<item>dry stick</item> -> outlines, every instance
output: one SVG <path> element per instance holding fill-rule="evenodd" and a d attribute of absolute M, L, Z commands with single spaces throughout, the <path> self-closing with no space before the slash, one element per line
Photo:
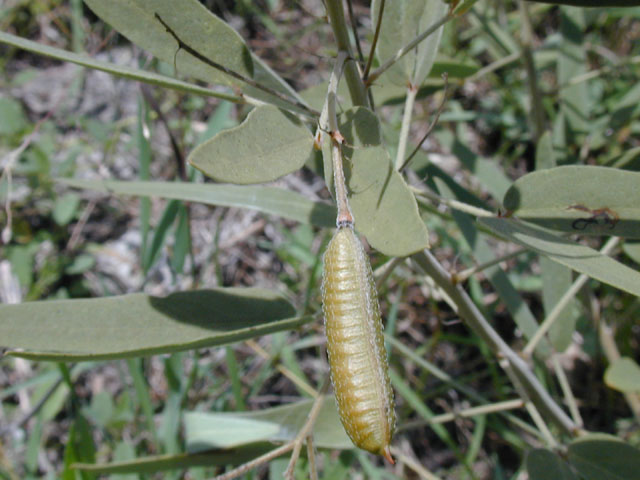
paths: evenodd
<path fill-rule="evenodd" d="M 450 275 L 430 252 L 426 250 L 411 257 L 417 265 L 443 289 L 452 300 L 457 308 L 459 314 L 466 322 L 485 342 L 495 355 L 506 359 L 515 372 L 522 383 L 531 400 L 538 408 L 564 431 L 571 435 L 577 435 L 579 429 L 572 420 L 559 406 L 540 383 L 524 360 L 517 355 L 493 328 L 482 314 L 462 287 L 453 283 Z"/>
<path fill-rule="evenodd" d="M 248 77 L 242 75 L 208 58 L 184 42 L 166 22 L 162 19 L 158 13 L 154 13 L 155 18 L 164 26 L 167 32 L 175 39 L 178 44 L 178 48 L 184 50 L 199 60 L 208 65 L 230 76 L 264 92 L 274 96 L 286 103 L 304 111 L 308 116 L 315 117 L 319 116 L 319 112 L 298 101 L 287 96 Z"/>
<path fill-rule="evenodd" d="M 438 108 L 434 119 L 427 129 L 427 131 L 418 144 L 412 152 L 400 167 L 397 171 L 401 171 L 406 168 L 413 158 L 421 148 L 423 144 L 430 135 L 434 129 L 444 109 L 446 102 L 448 98 L 447 94 L 448 92 L 448 75 L 446 72 L 443 74 L 444 84 L 444 95 L 441 103 Z"/>
<path fill-rule="evenodd" d="M 366 85 L 369 86 L 381 75 L 401 58 L 408 53 L 420 43 L 446 23 L 456 17 L 451 11 L 438 20 L 426 30 L 413 39 L 413 40 L 401 48 L 388 60 L 382 65 L 372 72 L 370 76 L 366 79 Z"/>
<path fill-rule="evenodd" d="M 554 307 L 525 347 L 521 353 L 526 357 L 531 356 L 537 345 L 559 317 L 566 306 L 569 302 L 585 284 L 590 277 L 585 274 L 580 274 L 577 278 Z M 608 255 L 615 247 L 619 241 L 619 237 L 611 237 L 600 251 L 604 255 Z"/>
<path fill-rule="evenodd" d="M 489 261 L 464 270 L 459 272 L 454 272 L 452 275 L 452 280 L 456 283 L 462 283 L 464 282 L 473 275 L 479 272 L 498 264 L 516 257 L 528 251 L 526 248 L 522 247 L 502 256 L 497 257 Z"/>
<path fill-rule="evenodd" d="M 294 449 L 294 445 L 292 441 L 256 458 L 242 465 L 241 466 L 226 473 L 212 478 L 212 480 L 231 480 L 236 478 L 263 464 L 268 462 Z"/>
<path fill-rule="evenodd" d="M 307 418 L 305 424 L 296 437 L 292 442 L 294 446 L 290 461 L 288 466 L 284 473 L 284 478 L 287 480 L 294 480 L 295 478 L 294 472 L 297 461 L 299 457 L 302 445 L 307 437 L 312 434 L 312 430 L 323 403 L 324 395 L 328 389 L 329 381 L 325 380 L 323 386 L 321 387 Z"/>
<path fill-rule="evenodd" d="M 380 9 L 377 20 L 373 39 L 371 48 L 365 69 L 363 73 L 363 77 L 364 81 L 368 84 L 368 78 L 372 63 L 375 56 L 375 52 L 377 45 L 381 28 L 381 23 L 383 18 L 383 14 L 385 6 L 385 0 L 380 0 Z"/>
<path fill-rule="evenodd" d="M 394 456 L 397 460 L 399 464 L 402 463 L 412 470 L 417 474 L 423 479 L 428 480 L 442 480 L 442 479 L 426 469 L 419 462 L 405 454 L 401 449 L 392 446 L 391 451 Z"/>
<path fill-rule="evenodd" d="M 318 395 L 318 392 L 304 380 L 299 377 L 286 367 L 280 364 L 275 367 L 280 373 L 291 381 L 302 390 L 314 397 Z M 246 344 L 265 360 L 270 360 L 271 356 L 258 344 L 252 340 L 247 340 Z"/>

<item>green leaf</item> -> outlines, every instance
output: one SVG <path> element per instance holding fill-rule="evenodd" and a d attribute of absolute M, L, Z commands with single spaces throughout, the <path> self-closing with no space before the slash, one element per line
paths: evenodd
<path fill-rule="evenodd" d="M 605 373 L 605 382 L 609 387 L 622 392 L 629 393 L 640 392 L 640 367 L 633 359 L 626 357 L 622 357 L 609 366 Z"/>
<path fill-rule="evenodd" d="M 194 412 L 185 412 L 185 442 L 190 453 L 197 453 L 212 449 L 229 449 L 260 442 L 284 443 L 293 439 L 305 422 L 314 400 L 307 399 L 291 404 L 257 411 L 226 413 Z M 346 434 L 339 418 L 333 395 L 325 396 L 317 421 L 314 426 L 314 445 L 319 448 L 340 449 L 350 449 L 354 447 Z"/>
<path fill-rule="evenodd" d="M 596 279 L 637 296 L 640 296 L 640 273 L 595 250 L 565 238 L 559 237 L 541 228 L 512 219 L 502 218 L 482 218 L 478 221 L 489 228 L 500 236 L 546 256 L 557 262 Z"/>
<path fill-rule="evenodd" d="M 221 132 L 195 149 L 190 155 L 188 159 L 193 166 L 216 181 L 237 184 L 251 184 L 271 181 L 301 168 L 308 158 L 312 150 L 314 141 L 311 132 L 303 125 L 286 115 L 276 107 L 268 105 L 255 108 L 241 125 Z"/>
<path fill-rule="evenodd" d="M 448 8 L 446 4 L 440 0 L 407 0 L 403 1 L 394 1 L 385 3 L 377 50 L 377 54 L 382 63 L 393 56 L 399 50 L 445 15 Z M 420 86 L 431 70 L 435 60 L 443 28 L 441 27 L 435 32 L 418 45 L 418 47 L 403 57 L 382 76 L 380 83 L 388 81 L 405 88 L 409 84 Z M 372 2 L 372 25 L 376 25 L 380 8 L 380 0 Z"/>
<path fill-rule="evenodd" d="M 57 179 L 58 182 L 74 187 L 124 195 L 159 197 L 204 203 L 211 205 L 252 209 L 320 227 L 330 227 L 335 225 L 335 210 L 333 206 L 320 202 L 314 202 L 295 192 L 272 187 L 200 184 L 183 182 L 103 181 L 65 179 Z"/>
<path fill-rule="evenodd" d="M 625 241 L 622 246 L 622 249 L 627 256 L 638 264 L 640 264 L 640 242 L 634 241 Z"/>
<path fill-rule="evenodd" d="M 68 193 L 61 196 L 56 199 L 52 212 L 52 217 L 57 224 L 61 226 L 67 225 L 75 216 L 80 203 L 80 197 L 74 193 Z"/>
<path fill-rule="evenodd" d="M 216 97 L 236 102 L 240 99 L 236 96 L 216 91 L 166 76 L 129 67 L 93 59 L 85 55 L 78 54 L 35 42 L 4 32 L 0 32 L 0 42 L 45 56 L 69 62 L 122 77 L 162 87 L 195 94 Z"/>
<path fill-rule="evenodd" d="M 546 449 L 534 449 L 528 453 L 526 461 L 527 471 L 529 475 L 529 480 L 574 480 L 575 477 L 567 464 L 556 454 Z"/>
<path fill-rule="evenodd" d="M 622 441 L 616 437 L 603 434 L 590 434 L 573 441 L 569 446 L 569 462 L 585 480 L 627 480 L 638 479 L 640 475 L 640 450 Z"/>
<path fill-rule="evenodd" d="M 71 361 L 143 356 L 226 344 L 278 331 L 296 328 L 310 321 L 309 317 L 292 318 L 296 311 L 287 301 L 276 293 L 267 290 L 250 288 L 219 288 L 217 289 L 179 292 L 162 297 L 135 294 L 104 298 L 44 301 L 0 306 L 0 338 L 3 346 L 13 350 L 8 354 L 31 359 Z"/>
<path fill-rule="evenodd" d="M 115 462 L 107 464 L 98 464 L 76 463 L 71 465 L 72 468 L 97 474 L 153 473 L 158 471 L 179 470 L 202 466 L 204 467 L 234 465 L 243 463 L 253 459 L 273 449 L 273 444 L 262 443 L 232 450 L 223 450 L 198 454 L 183 454 L 150 456 L 130 461 Z"/>
<path fill-rule="evenodd" d="M 394 169 L 389 155 L 381 145 L 381 135 L 378 120 L 374 113 L 364 107 L 346 111 L 340 118 L 340 131 L 349 147 L 343 147 L 345 176 L 349 194 L 349 201 L 355 220 L 355 226 L 367 239 L 371 246 L 385 255 L 394 256 L 406 256 L 428 247 L 429 243 L 427 228 L 419 213 L 415 197 L 399 173 Z M 330 149 L 327 144 L 323 150 L 324 154 L 325 175 L 330 191 L 334 192 Z"/>
<path fill-rule="evenodd" d="M 0 97 L 0 134 L 5 135 L 9 135 L 17 133 L 27 126 L 27 119 L 20 103 L 13 99 L 5 97 Z M 2 38 L 0 35 L 0 41 Z"/>
<path fill-rule="evenodd" d="M 504 206 L 512 214 L 521 219 L 552 229 L 564 232 L 591 235 L 612 235 L 633 238 L 640 238 L 640 191 L 637 187 L 640 183 L 640 173 L 595 166 L 563 166 L 530 173 L 517 180 L 507 192 L 504 199 Z"/>
<path fill-rule="evenodd" d="M 177 43 L 155 16 L 159 15 L 179 37 L 185 43 L 207 58 L 239 74 L 253 79 L 282 93 L 298 98 L 294 91 L 279 77 L 258 59 L 251 54 L 241 36 L 222 20 L 209 11 L 206 7 L 196 0 L 111 0 L 107 2 L 100 0 L 83 0 L 94 13 L 131 41 L 150 52 L 161 60 L 171 65 L 175 63 L 178 75 L 187 75 L 209 83 L 240 87 L 245 94 L 277 104 L 281 103 L 276 98 L 220 71 L 203 62 L 182 49 L 178 49 Z"/>

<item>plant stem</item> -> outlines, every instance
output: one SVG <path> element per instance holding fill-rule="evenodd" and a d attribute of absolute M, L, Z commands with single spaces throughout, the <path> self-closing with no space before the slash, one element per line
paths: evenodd
<path fill-rule="evenodd" d="M 538 84 L 537 75 L 532 51 L 533 37 L 533 31 L 529 14 L 528 5 L 525 4 L 524 0 L 518 0 L 523 29 L 523 34 L 521 42 L 522 54 L 523 59 L 527 73 L 527 82 L 529 87 L 529 91 L 531 104 L 531 119 L 533 126 L 533 135 L 536 145 L 544 131 L 545 127 L 544 108 L 542 104 L 542 96 Z"/>
<path fill-rule="evenodd" d="M 523 247 L 507 254 L 495 258 L 489 261 L 464 270 L 458 273 L 452 274 L 452 279 L 457 283 L 463 283 L 474 274 L 484 270 L 502 262 L 509 260 L 518 256 L 523 253 L 529 251 Z"/>
<path fill-rule="evenodd" d="M 412 256 L 417 265 L 443 289 L 456 305 L 459 314 L 476 333 L 482 338 L 497 357 L 505 359 L 517 375 L 532 402 L 546 415 L 564 431 L 571 435 L 575 435 L 579 432 L 577 427 L 543 387 L 527 365 L 506 343 L 492 327 L 460 285 L 454 285 L 449 274 L 429 251 L 424 251 Z"/>
<path fill-rule="evenodd" d="M 409 133 L 416 96 L 418 92 L 418 86 L 409 84 L 407 91 L 401 128 L 399 139 L 398 148 L 395 162 L 396 170 L 400 171 L 405 162 L 405 156 Z"/>
<path fill-rule="evenodd" d="M 352 31 L 357 52 L 358 52 L 358 58 L 361 63 L 364 62 L 364 57 L 359 38 L 357 30 L 355 15 L 354 13 L 352 0 L 347 0 L 347 6 L 349 18 L 349 21 L 351 25 Z"/>
<path fill-rule="evenodd" d="M 580 414 L 575 397 L 572 391 L 565 373 L 558 359 L 558 355 L 554 354 L 551 358 L 556 376 L 565 397 L 566 402 L 574 422 L 581 428 L 583 427 L 584 423 Z"/>
<path fill-rule="evenodd" d="M 381 75 L 401 58 L 408 53 L 420 43 L 436 31 L 442 26 L 455 17 L 451 11 L 437 21 L 426 30 L 413 39 L 413 40 L 403 47 L 398 50 L 393 56 L 382 65 L 372 72 L 366 81 L 367 86 L 369 86 Z"/>
<path fill-rule="evenodd" d="M 380 8 L 377 19 L 376 26 L 372 43 L 371 48 L 365 69 L 363 74 L 363 78 L 366 84 L 368 77 L 375 55 L 375 51 L 376 49 L 381 27 L 381 24 L 383 17 L 385 5 L 385 0 L 380 0 Z"/>
<path fill-rule="evenodd" d="M 317 117 L 320 113 L 297 100 L 291 98 L 271 88 L 261 84 L 253 79 L 242 75 L 210 59 L 193 48 L 184 42 L 166 22 L 155 12 L 155 18 L 163 25 L 167 32 L 176 40 L 179 48 L 185 51 L 204 63 L 238 80 L 273 96 L 284 102 L 301 110 L 312 117 Z"/>
<path fill-rule="evenodd" d="M 332 27 L 337 44 L 338 50 L 346 52 L 349 58 L 353 58 L 353 56 L 347 27 L 344 14 L 344 9 L 342 0 L 326 0 L 325 3 L 328 17 Z M 354 106 L 369 106 L 368 98 L 365 87 L 358 71 L 356 62 L 348 62 L 345 67 L 345 78 L 347 82 L 351 97 L 352 102 Z"/>
<path fill-rule="evenodd" d="M 589 277 L 585 274 L 581 274 L 577 278 L 554 307 L 525 347 L 521 353 L 526 357 L 530 357 L 537 345 L 542 338 L 560 316 L 563 310 L 571 300 L 584 285 L 588 281 Z M 601 250 L 602 254 L 607 255 L 614 249 L 620 240 L 616 237 L 612 237 Z"/>
<path fill-rule="evenodd" d="M 414 187 L 410 187 L 411 189 L 416 195 L 424 197 L 428 199 L 445 205 L 453 209 L 458 210 L 476 217 L 494 217 L 495 215 L 489 211 L 457 200 L 444 198 L 427 190 Z"/>

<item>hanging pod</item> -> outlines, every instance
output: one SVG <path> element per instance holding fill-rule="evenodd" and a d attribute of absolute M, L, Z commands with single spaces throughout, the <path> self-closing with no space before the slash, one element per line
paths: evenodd
<path fill-rule="evenodd" d="M 375 285 L 369 260 L 350 223 L 337 229 L 324 254 L 324 268 L 322 286 L 322 296 L 330 370 L 340 417 L 346 432 L 357 447 L 383 456 L 393 464 L 389 448 L 395 425 L 394 399 L 388 373 L 388 365 L 382 330 L 383 330 Z"/>

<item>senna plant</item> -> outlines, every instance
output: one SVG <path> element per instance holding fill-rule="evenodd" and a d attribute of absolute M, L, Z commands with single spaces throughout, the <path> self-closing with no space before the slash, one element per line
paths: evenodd
<path fill-rule="evenodd" d="M 591 78 L 580 43 L 585 32 L 583 10 L 539 5 L 538 15 L 558 13 L 562 44 L 556 60 L 560 107 L 551 133 L 547 116 L 555 107 L 545 103 L 536 70 L 543 59 L 536 53 L 529 1 L 501 4 L 472 0 L 372 0 L 367 33 L 358 28 L 351 1 L 325 0 L 324 6 L 336 53 L 328 82 L 299 93 L 253 52 L 232 27 L 196 0 L 84 0 L 85 6 L 113 29 L 173 69 L 173 75 L 117 65 L 0 32 L 1 43 L 156 86 L 237 104 L 249 111 L 239 125 L 223 130 L 189 151 L 188 164 L 215 183 L 190 182 L 186 170 L 180 182 L 59 179 L 61 186 L 113 194 L 171 199 L 165 218 L 176 219 L 182 201 L 251 209 L 315 227 L 318 235 L 337 227 L 323 254 L 323 281 L 308 309 L 297 309 L 278 292 L 257 288 L 224 287 L 176 292 L 161 298 L 138 293 L 114 297 L 38 302 L 0 306 L 0 343 L 11 357 L 65 363 L 133 358 L 230 344 L 277 332 L 296 331 L 306 339 L 324 316 L 329 367 L 310 379 L 301 370 L 280 369 L 309 398 L 252 413 L 192 410 L 183 414 L 185 449 L 120 462 L 90 463 L 77 452 L 68 450 L 67 475 L 136 473 L 208 466 L 221 478 L 235 478 L 286 455 L 285 478 L 318 478 L 316 456 L 324 459 L 323 471 L 331 479 L 331 451 L 342 451 L 341 462 L 363 470 L 387 469 L 404 478 L 410 469 L 425 478 L 483 478 L 474 468 L 489 414 L 496 432 L 506 432 L 503 440 L 523 454 L 520 468 L 532 478 L 637 478 L 640 460 L 638 449 L 618 436 L 597 433 L 585 419 L 559 356 L 573 345 L 579 313 L 594 320 L 587 328 L 600 342 L 611 365 L 605 379 L 610 388 L 623 393 L 635 433 L 640 415 L 637 363 L 621 356 L 611 330 L 595 311 L 598 300 L 588 280 L 640 297 L 640 273 L 612 255 L 640 236 L 638 172 L 618 169 L 627 156 L 588 166 L 569 157 L 556 159 L 559 141 L 566 152 L 572 151 L 571 141 L 607 142 L 604 133 L 591 132 L 581 87 Z M 439 167 L 421 148 L 449 107 L 449 121 L 461 124 L 466 117 L 450 93 L 521 59 L 527 73 L 526 131 L 535 152 L 535 170 L 512 180 L 497 163 L 475 155 L 463 141 L 461 128 L 440 128 L 437 135 L 472 181 Z M 396 277 L 410 277 L 431 297 L 431 306 L 448 309 L 471 332 L 486 355 L 499 395 L 478 391 L 426 361 L 429 354 L 406 333 L 401 338 L 390 325 L 385 336 L 377 288 Z M 430 374 L 469 399 L 437 416 L 427 406 L 429 392 L 412 386 L 399 372 L 405 362 L 418 365 L 420 386 Z M 481 40 L 493 62 L 482 67 L 466 58 L 452 60 L 441 53 L 442 38 L 459 47 L 450 37 L 467 22 L 484 35 Z M 516 258 L 530 259 L 539 255 L 541 312 L 530 308 L 503 265 Z M 334 201 L 311 200 L 300 193 L 264 185 L 301 169 L 323 179 Z M 449 473 L 443 465 L 422 465 L 413 458 L 431 430 L 459 462 L 459 469 Z M 480 281 L 485 278 L 500 300 L 517 336 L 509 339 L 495 327 L 499 309 L 485 302 Z M 429 95 L 440 100 L 424 136 L 414 138 L 416 104 Z M 439 424 L 474 418 L 473 440 L 463 445 Z M 457 245 L 469 267 L 463 271 L 438 260 L 448 245 Z M 633 96 L 623 100 L 610 117 L 612 124 L 633 120 Z M 546 3 L 591 7 L 640 5 L 634 0 L 612 2 L 569 0 Z M 503 15 L 522 26 L 518 36 L 509 36 L 497 21 Z M 388 463 L 377 468 L 378 459 L 360 451 L 349 457 L 355 447 L 384 457 Z M 328 382 L 310 380 L 325 376 L 329 370 L 334 392 L 327 393 Z M 576 302 L 578 293 L 591 298 L 590 309 Z M 496 242 L 518 247 L 507 252 L 494 249 Z M 72 371 L 63 367 L 65 381 L 72 383 Z M 369 254 L 382 266 L 373 271 Z M 70 446 L 80 438 L 76 427 Z"/>

